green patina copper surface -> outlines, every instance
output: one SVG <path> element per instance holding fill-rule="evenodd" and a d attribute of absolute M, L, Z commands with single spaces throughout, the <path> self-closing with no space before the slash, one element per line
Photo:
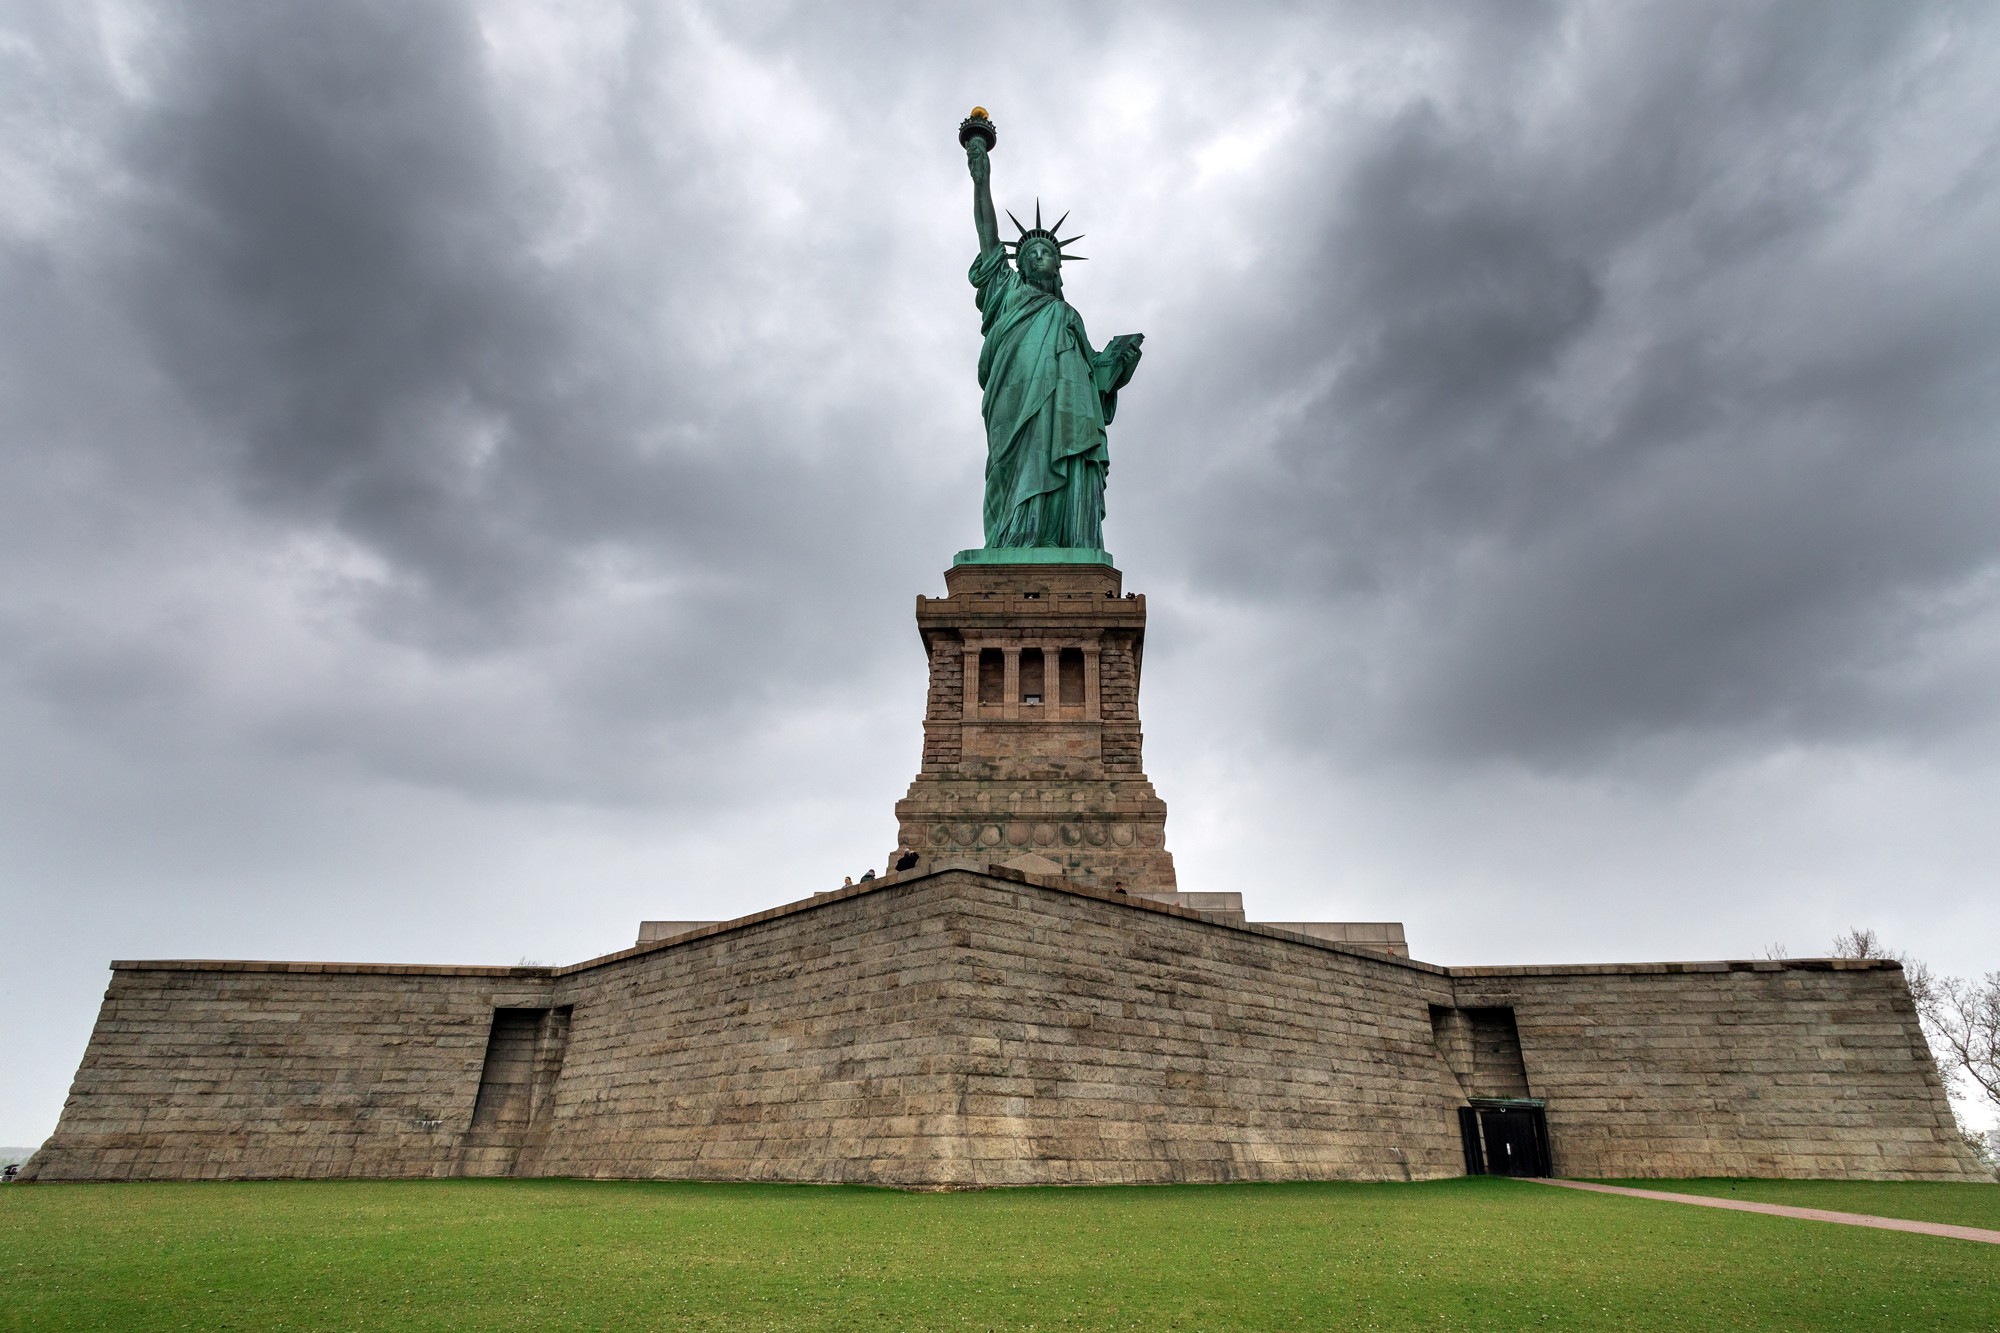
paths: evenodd
<path fill-rule="evenodd" d="M 959 551 L 954 558 L 953 565 L 1062 564 L 1114 565 L 1111 553 L 1100 548 L 1055 546 L 1038 547 L 986 547 Z"/>
<path fill-rule="evenodd" d="M 1115 415 L 1118 391 L 1129 381 L 1141 355 L 1142 334 L 1120 335 L 1100 350 L 1091 347 L 1081 315 L 1062 298 L 1063 240 L 1042 225 L 1038 204 L 1034 228 L 1021 227 L 1017 242 L 1002 243 L 991 197 L 988 136 L 960 131 L 974 187 L 974 215 L 981 249 L 969 272 L 981 314 L 983 341 L 978 367 L 988 448 L 983 519 L 987 550 L 1080 549 L 1101 554 L 1105 480 L 1109 464 L 1105 429 Z"/>

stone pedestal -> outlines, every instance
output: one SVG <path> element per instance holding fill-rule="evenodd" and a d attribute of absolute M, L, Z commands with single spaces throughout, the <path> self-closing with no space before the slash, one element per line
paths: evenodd
<path fill-rule="evenodd" d="M 1064 879 L 1099 888 L 1170 900 L 1177 889 L 1172 860 L 1164 845 L 1165 807 L 1143 772 L 1138 696 L 1144 642 L 1145 598 L 1122 592 L 1122 574 L 1108 563 L 979 563 L 956 564 L 946 575 L 947 597 L 917 599 L 917 623 L 929 659 L 930 681 L 921 771 L 896 809 L 900 839 L 932 862 L 1000 862 L 1031 853 L 1055 863 Z"/>

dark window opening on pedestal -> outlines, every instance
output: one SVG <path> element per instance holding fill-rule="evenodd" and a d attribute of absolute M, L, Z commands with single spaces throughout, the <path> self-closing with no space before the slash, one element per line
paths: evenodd
<path fill-rule="evenodd" d="M 980 703 L 997 705 L 1003 703 L 1005 691 L 1005 664 L 1002 650 L 994 647 L 980 650 L 979 662 L 978 697 Z"/>
<path fill-rule="evenodd" d="M 476 1133 L 486 1131 L 482 1146 L 495 1135 L 518 1133 L 545 1111 L 562 1064 L 572 1009 L 569 1005 L 553 1009 L 495 1008 L 470 1127 Z"/>
<path fill-rule="evenodd" d="M 1044 654 L 1040 648 L 1026 648 L 1021 651 L 1020 668 L 1021 703 L 1040 705 L 1044 697 Z"/>
<path fill-rule="evenodd" d="M 1085 700 L 1085 672 L 1083 654 L 1081 648 L 1062 648 L 1059 653 L 1059 702 L 1066 705 L 1081 705 Z"/>

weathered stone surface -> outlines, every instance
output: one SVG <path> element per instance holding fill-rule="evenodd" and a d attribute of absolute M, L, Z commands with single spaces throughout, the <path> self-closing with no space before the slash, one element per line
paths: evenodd
<path fill-rule="evenodd" d="M 1407 958 L 1411 955 L 1402 922 L 1262 922 L 1275 929 L 1388 953 Z"/>
<path fill-rule="evenodd" d="M 55 1135 L 29 1166 L 42 1179 L 169 1179 L 449 1175 L 470 1120 L 496 1006 L 539 1002 L 549 989 L 546 970 L 247 963 L 114 963 L 112 982 Z"/>
<path fill-rule="evenodd" d="M 713 921 L 681 920 L 643 920 L 640 924 L 636 943 L 643 945 L 653 943 L 685 934 L 690 931 L 717 924 Z"/>
<path fill-rule="evenodd" d="M 509 1173 L 619 1177 L 857 1181 L 913 1186 L 1311 1178 L 1400 1179 L 1459 1174 L 1455 1108 L 1476 1094 L 1545 1097 L 1558 1171 L 1571 1174 L 1727 1174 L 1972 1179 L 1895 965 L 1804 962 L 1450 970 L 1010 871 L 948 869 L 830 894 L 561 969 L 230 963 L 120 963 L 57 1133 L 28 1166 L 42 1180 Z M 544 1011 L 562 1046 L 507 1047 L 486 1081 L 513 1100 L 474 1125 L 496 1009 Z M 1515 1061 L 1480 1054 L 1506 1045 L 1488 1035 L 1504 1010 L 1519 1029 Z"/>
<path fill-rule="evenodd" d="M 1557 1175 L 1630 1177 L 1769 1176 L 1895 1179 L 1980 1179 L 1962 1143 L 1921 1033 L 1900 965 L 1872 960 L 1760 960 L 1722 963 L 1455 969 L 1454 992 L 1460 1007 L 1505 1006 L 1513 1011 L 1529 1087 L 1545 1099 Z"/>
<path fill-rule="evenodd" d="M 946 574 L 946 598 L 918 598 L 917 621 L 931 668 L 922 767 L 896 812 L 901 842 L 936 859 L 976 858 L 997 861 L 1027 852 L 1047 857 L 1076 882 L 1138 893 L 1172 894 L 1176 887 L 1172 858 L 1165 848 L 1165 805 L 1143 773 L 1138 697 L 1145 624 L 1144 597 L 1123 594 L 1120 571 L 1105 565 L 957 565 Z"/>

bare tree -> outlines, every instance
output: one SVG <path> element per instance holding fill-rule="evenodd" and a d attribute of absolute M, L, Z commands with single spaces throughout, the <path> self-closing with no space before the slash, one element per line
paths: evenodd
<path fill-rule="evenodd" d="M 1914 983 L 1911 992 L 1943 1077 L 1948 1085 L 1962 1074 L 1992 1106 L 2000 1110 L 2000 972 L 1988 973 L 1980 984 L 1956 977 L 1931 978 L 1926 970 L 1925 994 L 1919 999 Z"/>
<path fill-rule="evenodd" d="M 1884 959 L 1898 957 L 1885 950 L 1876 932 L 1870 928 L 1855 927 L 1836 936 L 1832 945 L 1832 957 L 1855 959 Z"/>
<path fill-rule="evenodd" d="M 1855 927 L 1835 937 L 1832 956 L 1846 958 L 1892 958 L 1902 964 L 1908 989 L 1941 1078 L 1948 1089 L 1958 1089 L 1962 1077 L 1994 1108 L 2000 1111 L 2000 972 L 1990 972 L 1977 984 L 1958 977 L 1939 977 L 1922 961 L 1887 950 L 1873 929 Z M 1983 1161 L 1992 1166 L 1991 1149 L 1961 1125 L 1961 1132 Z"/>

